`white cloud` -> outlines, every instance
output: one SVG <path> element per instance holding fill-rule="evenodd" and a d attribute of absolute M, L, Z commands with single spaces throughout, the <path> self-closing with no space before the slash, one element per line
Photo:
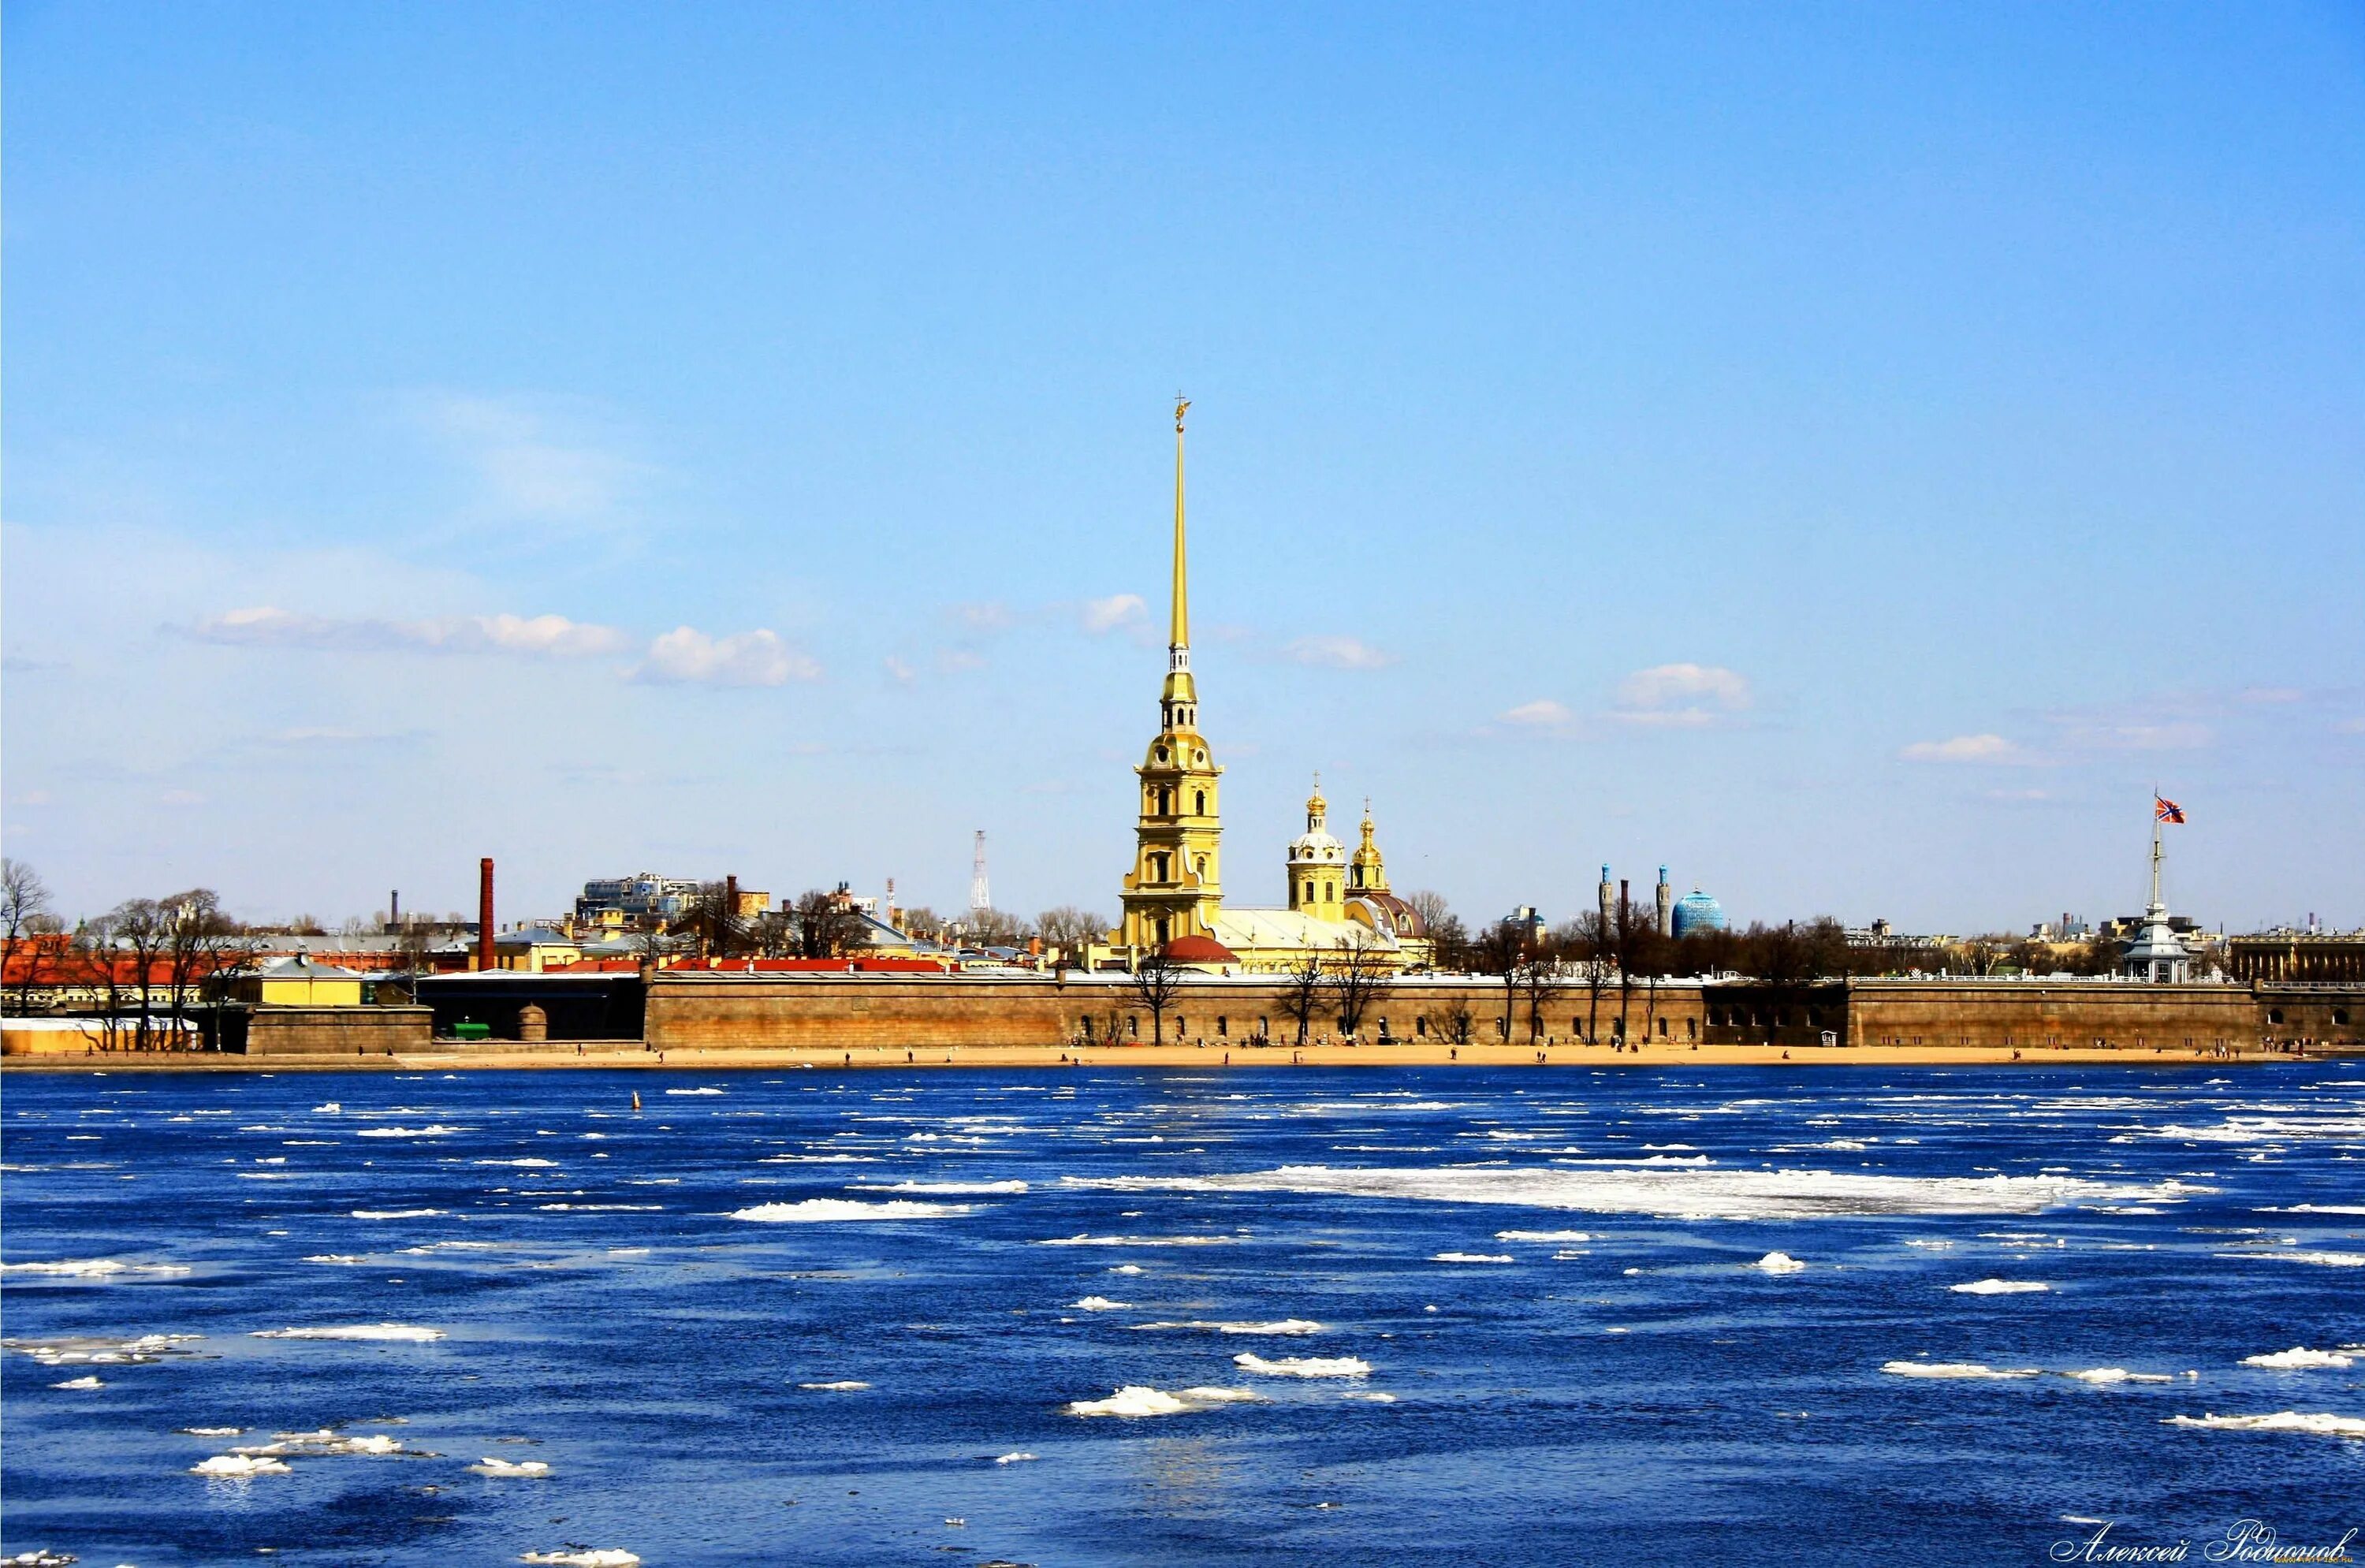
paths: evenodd
<path fill-rule="evenodd" d="M 1395 656 L 1350 635 L 1308 635 L 1293 640 L 1283 650 L 1284 657 L 1300 664 L 1345 670 L 1374 670 L 1395 663 Z"/>
<path fill-rule="evenodd" d="M 1081 624 L 1086 632 L 1096 634 L 1147 622 L 1148 606 L 1140 595 L 1127 593 L 1120 594 L 1083 601 L 1079 610 Z"/>
<path fill-rule="evenodd" d="M 548 614 L 528 617 L 507 613 L 400 621 L 378 618 L 322 616 L 263 606 L 236 610 L 198 622 L 188 633 L 197 640 L 222 644 L 342 652 L 420 651 L 450 654 L 496 654 L 545 657 L 588 657 L 621 652 L 631 643 L 618 629 Z"/>
<path fill-rule="evenodd" d="M 1919 762 L 1990 764 L 2000 765 L 2024 763 L 2033 759 L 2020 745 L 1996 734 L 1981 734 L 1957 736 L 1942 741 L 1915 742 L 1904 747 L 1900 755 L 1904 760 Z"/>
<path fill-rule="evenodd" d="M 907 661 L 896 655 L 887 655 L 883 662 L 884 667 L 889 677 L 900 684 L 910 686 L 916 680 L 916 672 Z"/>
<path fill-rule="evenodd" d="M 1751 693 L 1746 678 L 1728 668 L 1686 662 L 1664 665 L 1632 672 L 1620 683 L 1617 696 L 1618 709 L 1609 716 L 1622 722 L 1661 727 L 1701 727 L 1751 706 Z"/>
<path fill-rule="evenodd" d="M 1507 711 L 1498 716 L 1499 722 L 1527 729 L 1554 729 L 1567 726 L 1574 720 L 1570 710 L 1558 701 L 1547 699 L 1522 704 Z"/>
<path fill-rule="evenodd" d="M 808 655 L 792 651 L 770 630 L 759 630 L 718 638 L 686 625 L 655 638 L 645 659 L 633 673 L 634 679 L 654 683 L 728 686 L 779 686 L 792 679 L 808 681 L 819 678 L 822 666 Z"/>

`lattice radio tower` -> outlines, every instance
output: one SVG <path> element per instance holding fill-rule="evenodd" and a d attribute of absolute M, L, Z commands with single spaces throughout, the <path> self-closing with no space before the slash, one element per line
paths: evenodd
<path fill-rule="evenodd" d="M 970 907 L 972 914 L 982 914 L 992 908 L 986 861 L 986 834 L 982 829 L 975 833 L 972 880 L 970 898 Z"/>

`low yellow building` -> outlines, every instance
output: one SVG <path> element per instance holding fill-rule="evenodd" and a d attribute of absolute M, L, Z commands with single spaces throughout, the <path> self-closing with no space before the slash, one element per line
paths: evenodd
<path fill-rule="evenodd" d="M 311 1006 L 360 1006 L 364 1001 L 364 986 L 369 978 L 357 971 L 318 963 L 301 956 L 275 959 L 255 971 L 237 978 L 230 987 L 233 999 L 249 1004 Z"/>

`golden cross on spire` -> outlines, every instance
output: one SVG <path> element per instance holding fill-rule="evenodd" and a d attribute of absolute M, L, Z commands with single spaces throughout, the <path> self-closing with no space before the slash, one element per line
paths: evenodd
<path fill-rule="evenodd" d="M 1179 435 L 1183 430 L 1184 416 L 1191 405 L 1190 401 L 1178 391 L 1176 395 L 1175 411 L 1176 430 Z"/>

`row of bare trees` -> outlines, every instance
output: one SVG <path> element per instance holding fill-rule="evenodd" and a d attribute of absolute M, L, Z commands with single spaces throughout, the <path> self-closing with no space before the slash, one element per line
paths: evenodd
<path fill-rule="evenodd" d="M 0 990 L 0 1006 L 18 1016 L 34 1012 L 36 996 L 79 995 L 99 1020 L 105 1047 L 144 1049 L 188 1034 L 195 1010 L 226 1001 L 231 981 L 254 966 L 257 943 L 223 908 L 219 896 L 211 889 L 195 888 L 159 898 L 129 899 L 66 935 L 54 913 L 50 892 L 36 870 L 23 861 L 0 859 L 0 937 L 5 937 L 5 990 Z"/>

